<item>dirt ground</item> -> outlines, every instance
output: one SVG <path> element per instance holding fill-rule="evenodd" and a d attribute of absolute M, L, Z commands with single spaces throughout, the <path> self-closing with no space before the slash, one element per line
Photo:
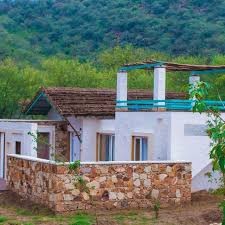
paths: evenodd
<path fill-rule="evenodd" d="M 8 191 L 0 192 L 0 224 L 9 225 L 90 225 L 94 224 L 99 225 L 162 225 L 206 225 L 214 223 L 219 223 L 221 220 L 221 213 L 217 206 L 222 198 L 205 192 L 200 192 L 193 195 L 191 204 L 159 210 L 159 218 L 156 220 L 154 211 L 150 209 L 142 210 L 133 210 L 111 211 L 98 212 L 94 213 L 93 212 L 85 213 L 80 212 L 76 214 L 68 215 L 55 215 L 47 209 L 41 206 L 32 203 Z"/>

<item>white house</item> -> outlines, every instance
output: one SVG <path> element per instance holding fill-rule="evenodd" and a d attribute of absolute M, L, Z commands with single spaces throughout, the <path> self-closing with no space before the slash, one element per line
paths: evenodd
<path fill-rule="evenodd" d="M 182 93 L 167 93 L 165 88 L 166 84 L 166 71 L 190 71 L 190 83 L 194 83 L 200 79 L 199 75 L 207 73 L 216 73 L 225 71 L 225 66 L 212 66 L 186 65 L 157 61 L 150 61 L 148 62 L 126 65 L 121 68 L 117 75 L 117 90 L 95 89 L 63 88 L 42 88 L 27 107 L 24 113 L 32 115 L 47 115 L 47 121 L 26 121 L 26 123 L 36 124 L 36 128 L 41 135 L 49 142 L 49 145 L 38 144 L 37 148 L 41 151 L 37 153 L 39 157 L 50 159 L 55 158 L 54 153 L 62 153 L 68 161 L 73 161 L 77 160 L 86 161 L 110 161 L 114 160 L 118 161 L 143 160 L 183 160 L 192 162 L 193 180 L 192 185 L 194 191 L 217 187 L 215 183 L 210 183 L 205 175 L 206 172 L 211 171 L 211 166 L 209 158 L 210 145 L 210 141 L 205 132 L 207 117 L 205 114 L 195 114 L 191 111 L 193 104 L 193 100 L 187 100 L 188 97 Z M 154 70 L 154 90 L 152 95 L 149 91 L 138 90 L 127 91 L 127 72 L 134 69 L 150 69 Z M 223 102 L 211 101 L 206 104 L 213 104 L 218 106 L 221 110 L 225 110 Z M 16 148 L 13 148 L 9 153 L 16 153 Z M 38 129 L 44 125 L 46 130 Z M 219 176 L 217 173 L 213 176 Z"/>

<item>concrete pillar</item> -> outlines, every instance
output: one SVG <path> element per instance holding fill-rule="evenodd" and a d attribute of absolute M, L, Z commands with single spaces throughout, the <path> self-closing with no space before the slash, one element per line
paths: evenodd
<path fill-rule="evenodd" d="M 161 67 L 155 67 L 154 70 L 154 86 L 153 99 L 156 100 L 165 100 L 166 94 L 166 68 L 163 66 L 159 66 Z M 163 102 L 160 103 L 157 103 L 158 106 L 162 106 L 166 104 Z"/>
<path fill-rule="evenodd" d="M 123 71 L 121 71 L 117 73 L 117 93 L 116 100 L 119 101 L 127 101 L 127 72 Z M 127 103 L 119 103 L 116 105 L 121 106 L 127 106 Z"/>
<path fill-rule="evenodd" d="M 200 82 L 200 76 L 198 75 L 190 75 L 189 78 L 189 85 L 193 85 L 199 82 Z"/>
<path fill-rule="evenodd" d="M 189 85 L 191 86 L 195 85 L 194 86 L 199 82 L 200 82 L 200 76 L 198 75 L 190 75 L 189 78 Z M 191 99 L 193 98 L 189 97 L 189 100 L 197 100 L 195 98 Z M 193 103 L 195 102 L 191 103 L 192 107 L 193 107 L 195 103 Z"/>

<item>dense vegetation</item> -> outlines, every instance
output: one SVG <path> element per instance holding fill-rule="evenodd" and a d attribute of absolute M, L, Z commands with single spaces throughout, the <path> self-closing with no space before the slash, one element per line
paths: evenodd
<path fill-rule="evenodd" d="M 80 57 L 85 59 L 97 51 L 106 48 L 113 47 L 118 44 L 122 45 L 131 44 L 137 47 L 142 47 L 175 55 L 185 54 L 192 55 L 200 54 L 208 55 L 225 52 L 225 0 L 188 0 L 120 0 L 112 1 L 100 0 L 96 1 L 90 0 L 0 0 L 0 57 L 13 56 L 18 59 L 23 58 L 30 60 L 35 60 L 44 55 L 46 56 L 58 54 L 64 54 L 70 56 Z"/>
<path fill-rule="evenodd" d="M 119 66 L 126 62 L 139 61 L 150 58 L 173 61 L 183 63 L 206 64 L 225 64 L 225 19 L 225 0 L 193 0 L 189 1 L 183 0 L 135 0 L 99 1 L 86 0 L 0 0 L 0 117 L 21 117 L 21 104 L 33 96 L 40 86 L 57 86 L 100 87 L 115 88 L 116 72 Z M 136 71 L 129 74 L 129 88 L 153 88 L 152 73 L 144 71 Z M 173 73 L 167 75 L 167 90 L 180 91 L 187 91 L 188 74 L 182 73 Z M 225 75 L 207 75 L 202 77 L 203 80 L 212 82 L 216 85 L 210 94 L 210 98 L 215 98 L 219 93 L 224 99 Z"/>

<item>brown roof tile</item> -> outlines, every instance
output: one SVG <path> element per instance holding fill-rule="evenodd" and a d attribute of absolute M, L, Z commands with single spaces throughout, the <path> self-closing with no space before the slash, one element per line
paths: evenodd
<path fill-rule="evenodd" d="M 47 114 L 52 105 L 61 115 L 66 117 L 71 116 L 80 116 L 89 117 L 87 116 L 96 117 L 114 117 L 115 113 L 116 91 L 112 89 L 71 88 L 65 87 L 54 87 L 50 88 L 42 88 L 28 106 L 26 107 L 25 112 L 28 114 Z M 150 91 L 144 90 L 129 90 L 128 95 L 128 100 L 141 99 L 151 99 L 153 95 Z M 166 99 L 183 99 L 187 96 L 183 93 L 168 92 L 166 95 Z M 42 95 L 40 98 L 40 93 Z M 50 107 L 49 102 L 51 105 Z"/>

